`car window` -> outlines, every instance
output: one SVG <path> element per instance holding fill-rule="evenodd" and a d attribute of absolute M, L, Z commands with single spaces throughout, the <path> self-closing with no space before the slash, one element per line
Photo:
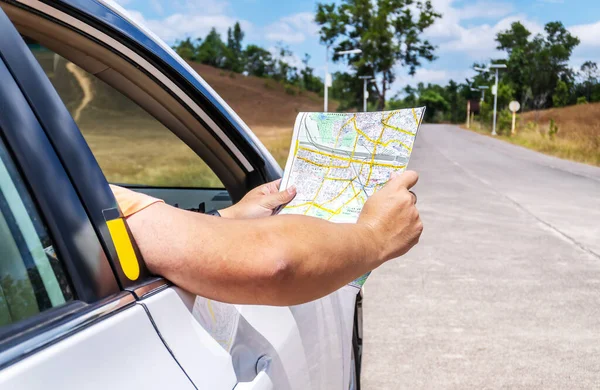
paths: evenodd
<path fill-rule="evenodd" d="M 0 327 L 22 320 L 54 307 L 62 305 L 74 299 L 73 293 L 63 266 L 54 250 L 52 242 L 27 190 L 3 143 L 0 140 Z"/>
<path fill-rule="evenodd" d="M 77 124 L 106 177 L 108 182 L 129 185 L 168 187 L 223 188 L 223 184 L 203 160 L 180 139 L 156 119 L 131 100 L 109 85 L 66 59 L 30 39 L 24 38 Z"/>

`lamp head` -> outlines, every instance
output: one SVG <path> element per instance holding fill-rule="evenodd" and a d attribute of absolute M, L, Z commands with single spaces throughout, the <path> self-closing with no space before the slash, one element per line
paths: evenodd
<path fill-rule="evenodd" d="M 351 50 L 339 51 L 334 54 L 341 55 L 354 54 L 358 54 L 362 53 L 362 50 L 360 49 L 353 49 Z"/>

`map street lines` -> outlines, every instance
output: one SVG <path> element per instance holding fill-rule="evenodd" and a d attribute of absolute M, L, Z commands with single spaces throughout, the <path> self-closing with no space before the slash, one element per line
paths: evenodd
<path fill-rule="evenodd" d="M 363 205 L 369 197 L 386 183 L 392 172 L 405 170 L 408 163 L 418 129 L 425 111 L 424 107 L 383 112 L 357 113 L 299 113 L 296 120 L 292 142 L 282 182 L 282 190 L 294 184 L 297 188 L 297 194 L 294 200 L 282 210 L 280 214 L 301 214 L 343 223 L 353 223 L 357 220 Z M 362 287 L 363 279 L 359 283 Z"/>

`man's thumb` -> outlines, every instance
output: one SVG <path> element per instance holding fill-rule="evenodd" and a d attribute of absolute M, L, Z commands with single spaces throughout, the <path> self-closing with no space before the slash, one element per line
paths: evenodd
<path fill-rule="evenodd" d="M 296 195 L 296 186 L 291 186 L 285 190 L 273 193 L 265 196 L 263 202 L 263 206 L 272 209 L 276 208 L 280 206 L 288 203 L 293 200 Z"/>

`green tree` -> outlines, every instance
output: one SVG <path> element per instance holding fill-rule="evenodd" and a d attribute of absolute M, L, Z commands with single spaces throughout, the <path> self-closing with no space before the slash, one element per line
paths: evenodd
<path fill-rule="evenodd" d="M 180 57 L 189 61 L 195 61 L 197 53 L 197 46 L 193 43 L 189 37 L 181 41 L 176 41 L 175 46 L 172 47 Z M 202 40 L 198 39 L 197 41 L 199 42 Z"/>
<path fill-rule="evenodd" d="M 198 47 L 196 59 L 200 62 L 208 65 L 220 68 L 224 66 L 227 54 L 227 48 L 221 39 L 220 34 L 213 27 L 208 34 Z"/>
<path fill-rule="evenodd" d="M 561 80 L 558 80 L 554 93 L 552 97 L 554 107 L 563 107 L 567 105 L 569 100 L 569 89 L 568 84 Z"/>
<path fill-rule="evenodd" d="M 318 3 L 315 20 L 320 27 L 319 33 L 321 42 L 333 48 L 334 52 L 343 50 L 362 49 L 362 54 L 349 57 L 349 62 L 357 75 L 370 75 L 376 77 L 380 84 L 374 84 L 377 97 L 377 108 L 384 109 L 386 100 L 386 94 L 396 77 L 396 70 L 398 65 L 407 69 L 412 76 L 423 60 L 431 61 L 435 59 L 434 46 L 424 38 L 423 32 L 429 28 L 441 15 L 434 10 L 430 0 L 342 0 L 340 4 Z M 339 61 L 341 57 L 334 54 L 333 61 Z M 359 95 L 360 85 L 354 95 Z"/>
<path fill-rule="evenodd" d="M 314 75 L 314 69 L 309 66 L 310 55 L 306 54 L 303 60 L 302 60 L 304 67 L 300 72 L 301 76 L 301 87 L 309 91 L 315 92 L 321 94 L 323 91 L 324 85 L 321 79 Z"/>
<path fill-rule="evenodd" d="M 419 97 L 419 104 L 427 107 L 425 115 L 425 120 L 428 122 L 440 122 L 444 120 L 444 114 L 450 111 L 450 105 L 446 99 L 438 92 L 431 89 L 426 89 Z"/>
<path fill-rule="evenodd" d="M 574 75 L 569 65 L 569 61 L 573 51 L 580 41 L 567 30 L 561 22 L 550 22 L 545 25 L 543 34 L 539 34 L 531 39 L 531 33 L 519 22 L 514 22 L 508 30 L 498 33 L 496 38 L 498 49 L 506 51 L 508 55 L 507 64 L 508 68 L 503 74 L 503 82 L 509 82 L 514 91 L 515 97 L 525 107 L 529 106 L 538 109 L 551 106 L 553 102 L 551 98 L 560 80 L 566 84 L 568 90 L 574 81 Z"/>
<path fill-rule="evenodd" d="M 242 46 L 242 42 L 245 35 L 241 28 L 239 22 L 236 22 L 233 28 L 229 27 L 227 34 L 227 50 L 224 65 L 225 69 L 240 73 L 244 70 L 244 62 Z"/>
<path fill-rule="evenodd" d="M 362 95 L 363 81 L 354 75 L 343 72 L 335 72 L 332 76 L 333 81 L 330 90 L 330 97 L 338 101 L 339 102 L 338 111 L 345 111 L 362 107 L 363 97 Z"/>
<path fill-rule="evenodd" d="M 246 47 L 244 52 L 245 64 L 245 69 L 248 74 L 259 77 L 266 77 L 272 74 L 274 66 L 272 56 L 270 52 L 257 45 L 251 44 Z"/>
<path fill-rule="evenodd" d="M 449 105 L 450 114 L 448 119 L 453 123 L 458 123 L 459 105 L 459 100 L 460 102 L 458 91 L 458 84 L 451 79 L 445 89 L 446 100 L 448 101 Z"/>
<path fill-rule="evenodd" d="M 597 64 L 591 61 L 586 61 L 581 65 L 579 75 L 582 79 L 581 86 L 582 91 L 587 102 L 596 101 L 592 98 L 594 98 L 594 92 L 598 86 L 598 82 L 600 75 Z"/>

